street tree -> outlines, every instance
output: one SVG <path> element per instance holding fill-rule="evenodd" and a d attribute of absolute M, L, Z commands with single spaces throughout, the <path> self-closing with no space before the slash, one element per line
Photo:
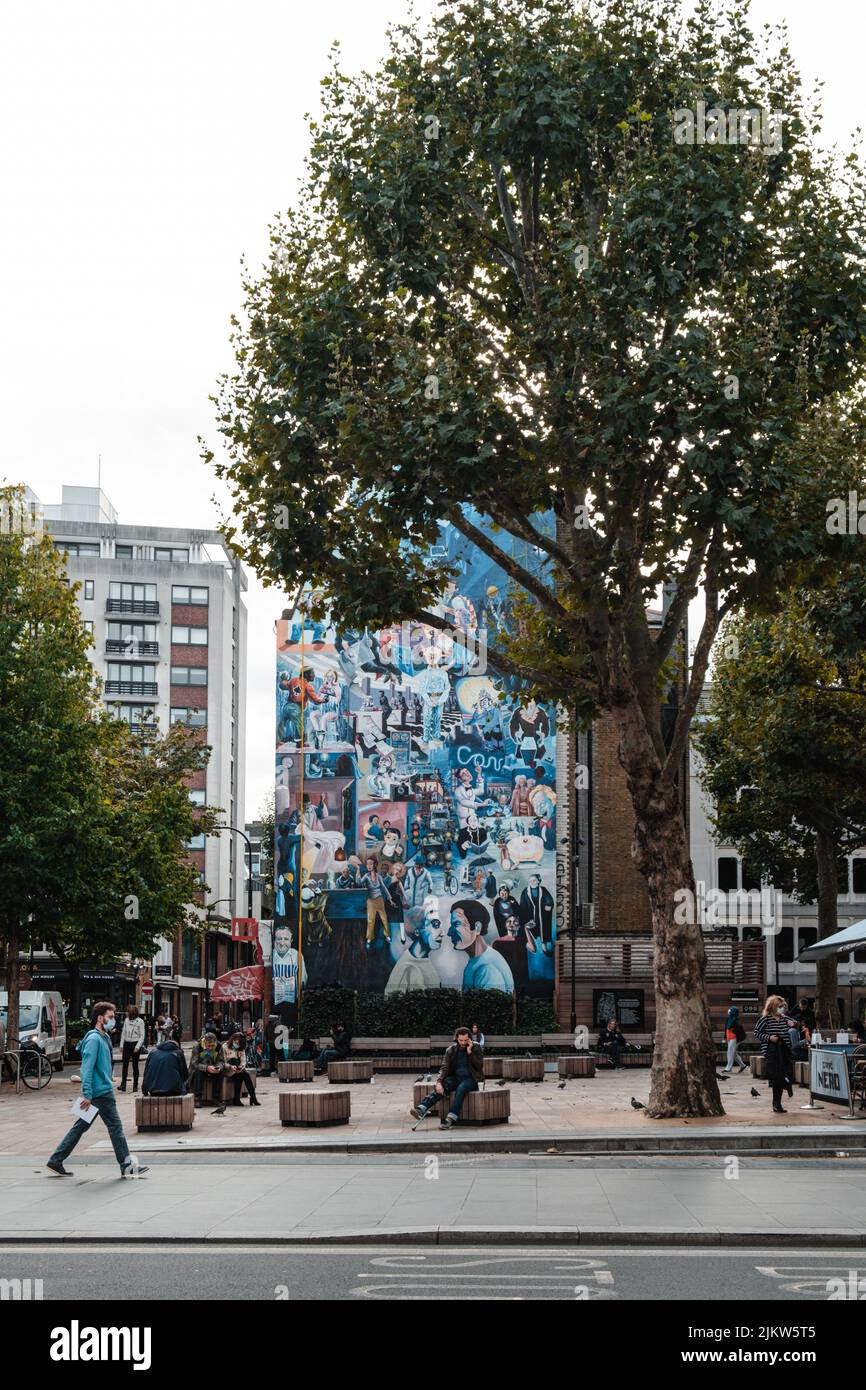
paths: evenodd
<path fill-rule="evenodd" d="M 234 496 L 226 535 L 262 577 L 292 589 L 310 581 L 346 627 L 376 626 L 411 617 L 442 626 L 436 603 L 451 575 L 436 546 L 445 521 L 504 569 L 512 586 L 513 636 L 490 652 L 490 662 L 585 723 L 604 710 L 613 717 L 635 819 L 633 857 L 647 884 L 653 920 L 657 1024 L 649 1112 L 653 1116 L 720 1114 L 699 929 L 674 921 L 674 895 L 693 881 L 678 775 L 717 627 L 726 614 L 774 594 L 795 563 L 822 544 L 814 515 L 797 512 L 809 457 L 795 447 L 816 411 L 859 378 L 864 352 L 864 182 L 860 164 L 819 150 L 820 109 L 804 96 L 785 41 L 753 37 L 744 8 L 699 2 L 688 15 L 675 0 L 446 0 L 428 26 L 398 25 L 378 71 L 350 78 L 335 57 L 312 128 L 308 172 L 295 205 L 273 225 L 273 252 L 263 276 L 250 279 L 234 334 L 236 365 L 216 396 L 225 452 L 217 463 Z M 690 602 L 702 587 L 706 602 L 689 684 L 671 727 L 663 728 L 659 704 Z M 647 614 L 663 588 L 671 598 L 658 631 Z"/>
<path fill-rule="evenodd" d="M 830 589 L 822 594 L 793 593 L 778 614 L 727 622 L 722 651 L 715 664 L 706 715 L 695 740 L 702 759 L 701 780 L 712 803 L 716 839 L 734 845 L 754 874 L 803 903 L 816 903 L 819 941 L 838 930 L 837 903 L 840 875 L 848 873 L 845 856 L 866 844 L 866 661 L 861 650 L 846 654 L 849 613 Z M 816 1018 L 823 1029 L 839 1027 L 836 956 L 817 962 Z M 809 617 L 817 608 L 823 616 L 819 626 Z M 861 608 L 866 589 L 866 578 L 861 577 Z M 827 620 L 835 613 L 836 626 Z"/>

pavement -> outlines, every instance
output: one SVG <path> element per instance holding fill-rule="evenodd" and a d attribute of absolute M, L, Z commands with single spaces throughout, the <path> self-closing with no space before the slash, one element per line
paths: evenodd
<path fill-rule="evenodd" d="M 274 1154 L 154 1156 L 149 1172 L 136 1181 L 122 1180 L 111 1155 L 70 1158 L 71 1179 L 50 1174 L 42 1161 L 11 1157 L 0 1159 L 0 1242 L 208 1242 L 269 1245 L 280 1241 L 337 1242 L 579 1244 L 652 1244 L 780 1247 L 797 1244 L 866 1249 L 866 1157 L 843 1160 L 631 1159 L 590 1159 L 553 1156 L 502 1158 L 491 1164 L 484 1156 L 361 1158 Z"/>
<path fill-rule="evenodd" d="M 572 1079 L 560 1090 L 556 1073 L 548 1071 L 542 1083 L 510 1084 L 512 1115 L 507 1125 L 460 1127 L 451 1133 L 441 1133 L 433 1117 L 414 1133 L 409 1107 L 416 1073 L 377 1073 L 373 1083 L 350 1086 L 352 1114 L 347 1126 L 309 1129 L 283 1128 L 278 1116 L 278 1092 L 289 1087 L 275 1078 L 258 1078 L 259 1108 L 229 1107 L 223 1116 L 212 1115 L 212 1105 L 197 1110 L 194 1130 L 139 1136 L 136 1145 L 143 1151 L 174 1151 L 218 1147 L 227 1149 L 271 1147 L 303 1150 L 390 1149 L 420 1146 L 432 1151 L 470 1147 L 493 1151 L 557 1144 L 597 1152 L 620 1148 L 701 1148 L 720 1146 L 727 1150 L 818 1147 L 830 1152 L 866 1143 L 866 1111 L 853 1121 L 843 1120 L 844 1109 L 831 1106 L 804 1112 L 809 1091 L 796 1087 L 786 1115 L 772 1115 L 769 1089 L 745 1072 L 720 1085 L 727 1114 L 723 1117 L 695 1120 L 652 1120 L 632 1108 L 631 1099 L 647 1102 L 650 1082 L 649 1070 L 633 1069 L 621 1072 L 603 1071 L 591 1079 Z M 69 1125 L 68 1107 L 79 1090 L 68 1067 L 41 1091 L 24 1090 L 17 1097 L 11 1085 L 0 1086 L 0 1154 L 43 1154 L 47 1157 Z M 118 1107 L 128 1136 L 134 1135 L 134 1095 L 117 1092 Z M 98 1119 L 77 1152 L 109 1149 L 104 1128 Z M 327 1086 L 320 1080 L 303 1085 Z"/>

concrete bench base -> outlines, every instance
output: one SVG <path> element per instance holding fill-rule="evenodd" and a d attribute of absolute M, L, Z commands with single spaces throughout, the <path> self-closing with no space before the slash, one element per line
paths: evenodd
<path fill-rule="evenodd" d="M 536 1082 L 542 1082 L 544 1078 L 544 1058 L 503 1058 L 502 1077 L 511 1080 L 526 1080 Z"/>
<path fill-rule="evenodd" d="M 306 1090 L 282 1092 L 279 1096 L 279 1115 L 282 1126 L 300 1126 L 307 1127 L 335 1125 L 348 1123 L 351 1111 L 351 1098 L 348 1090 Z"/>
<path fill-rule="evenodd" d="M 594 1078 L 596 1073 L 595 1057 L 591 1056 L 566 1055 L 557 1057 L 557 1068 L 560 1078 L 579 1077 Z"/>
<path fill-rule="evenodd" d="M 195 1111 L 194 1098 L 192 1094 L 178 1097 L 137 1096 L 135 1100 L 135 1122 L 138 1131 L 148 1130 L 191 1129 L 194 1123 Z"/>
<path fill-rule="evenodd" d="M 293 1061 L 279 1061 L 277 1065 L 278 1078 L 280 1082 L 311 1082 L 314 1078 L 314 1064 L 312 1060 Z"/>
<path fill-rule="evenodd" d="M 476 1125 L 507 1122 L 510 1116 L 510 1091 L 508 1087 L 494 1087 L 483 1091 L 470 1092 L 464 1099 L 458 1124 Z M 432 1084 L 424 1083 L 415 1083 L 413 1087 L 413 1107 L 417 1107 L 432 1090 Z M 429 1112 L 443 1120 L 448 1111 L 449 1097 L 441 1097 Z"/>
<path fill-rule="evenodd" d="M 371 1083 L 373 1075 L 373 1063 L 371 1059 L 349 1059 L 328 1062 L 328 1081 L 333 1084 Z"/>

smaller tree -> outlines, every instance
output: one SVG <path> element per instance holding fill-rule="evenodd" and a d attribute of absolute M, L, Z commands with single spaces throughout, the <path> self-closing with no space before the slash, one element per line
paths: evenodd
<path fill-rule="evenodd" d="M 801 593 L 790 596 L 781 612 L 773 617 L 741 618 L 726 624 L 724 650 L 715 667 L 707 720 L 697 733 L 696 745 L 703 761 L 701 780 L 714 805 L 713 823 L 718 838 L 732 844 L 760 877 L 803 903 L 817 902 L 819 940 L 836 932 L 839 859 L 866 842 L 866 698 L 866 667 L 862 655 L 850 653 L 846 632 L 851 617 L 845 605 L 834 603 L 832 589 L 820 595 Z M 836 957 L 817 962 L 816 1017 L 822 1028 L 838 1026 Z M 823 614 L 820 627 L 811 618 L 818 610 Z"/>

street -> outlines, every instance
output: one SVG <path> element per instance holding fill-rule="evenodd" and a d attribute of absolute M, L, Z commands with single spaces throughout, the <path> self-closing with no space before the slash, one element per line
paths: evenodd
<path fill-rule="evenodd" d="M 866 1276 L 866 1253 L 862 1249 L 824 1253 L 808 1250 L 688 1250 L 659 1247 L 524 1249 L 506 1246 L 437 1248 L 405 1246 L 336 1247 L 258 1246 L 252 1242 L 245 1245 L 197 1245 L 173 1249 L 150 1243 L 113 1246 L 97 1250 L 54 1243 L 29 1247 L 0 1246 L 0 1277 L 41 1279 L 44 1300 L 77 1300 L 83 1289 L 99 1289 L 126 1300 L 203 1300 L 224 1297 L 269 1301 L 359 1300 L 410 1301 L 462 1300 L 647 1301 L 828 1301 L 828 1282 Z"/>

